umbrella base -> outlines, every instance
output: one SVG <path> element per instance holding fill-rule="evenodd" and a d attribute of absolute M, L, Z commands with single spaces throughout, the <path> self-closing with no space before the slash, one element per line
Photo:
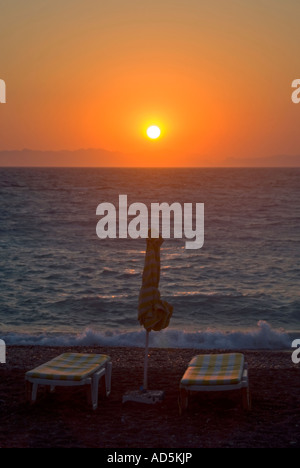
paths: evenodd
<path fill-rule="evenodd" d="M 138 391 L 133 391 L 125 394 L 123 397 L 123 403 L 127 401 L 132 401 L 142 403 L 150 404 L 154 404 L 158 402 L 161 402 L 164 398 L 164 393 L 163 391 L 155 390 L 146 390 L 142 391 L 136 390 Z"/>

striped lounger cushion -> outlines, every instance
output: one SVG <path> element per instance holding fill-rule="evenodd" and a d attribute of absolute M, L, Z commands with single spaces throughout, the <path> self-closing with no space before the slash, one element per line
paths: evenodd
<path fill-rule="evenodd" d="M 70 381 L 80 381 L 85 379 L 91 375 L 110 360 L 109 356 L 105 355 L 95 354 L 69 353 L 64 353 L 46 363 L 41 365 L 34 369 L 26 373 L 26 377 L 33 379 L 65 380 Z"/>
<path fill-rule="evenodd" d="M 208 354 L 195 356 L 190 362 L 184 375 L 181 380 L 181 387 L 201 386 L 232 385 L 239 384 L 241 381 L 244 367 L 244 355 L 240 353 L 228 353 L 226 354 Z"/>

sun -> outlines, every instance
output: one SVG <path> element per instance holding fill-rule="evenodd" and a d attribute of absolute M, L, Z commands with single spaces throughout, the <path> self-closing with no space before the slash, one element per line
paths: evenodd
<path fill-rule="evenodd" d="M 160 136 L 161 132 L 160 128 L 157 126 L 155 125 L 151 125 L 153 126 L 148 127 L 147 132 L 148 137 L 151 139 L 156 139 Z"/>

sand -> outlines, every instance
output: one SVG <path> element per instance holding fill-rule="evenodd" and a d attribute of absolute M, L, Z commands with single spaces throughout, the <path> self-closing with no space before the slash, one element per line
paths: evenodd
<path fill-rule="evenodd" d="M 139 348 L 61 347 L 21 346 L 7 346 L 7 364 L 0 364 L 0 448 L 154 448 L 158 449 L 217 448 L 300 448 L 300 364 L 293 364 L 290 351 L 243 351 L 248 362 L 252 408 L 249 412 L 242 410 L 239 392 L 197 395 L 191 399 L 187 411 L 180 416 L 177 403 L 179 382 L 191 357 L 202 351 L 191 349 L 151 349 L 149 359 L 149 388 L 156 390 L 163 390 L 165 394 L 163 401 L 154 405 L 130 402 L 122 403 L 122 396 L 128 391 L 138 389 L 142 383 L 144 350 Z M 113 363 L 112 392 L 108 398 L 100 397 L 98 409 L 93 411 L 88 404 L 83 387 L 71 388 L 59 388 L 52 394 L 41 389 L 36 403 L 32 405 L 26 402 L 24 376 L 26 371 L 66 351 L 110 354 Z"/>

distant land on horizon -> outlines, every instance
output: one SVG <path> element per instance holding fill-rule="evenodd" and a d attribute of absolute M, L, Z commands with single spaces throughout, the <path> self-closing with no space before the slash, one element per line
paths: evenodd
<path fill-rule="evenodd" d="M 54 150 L 38 150 L 24 149 L 22 150 L 4 150 L 0 151 L 0 167 L 138 167 L 130 156 L 118 152 L 114 152 L 102 149 Z M 189 165 L 174 164 L 174 167 L 267 167 L 300 167 L 300 155 L 278 155 L 266 157 L 246 158 L 224 158 L 221 163 L 215 164 L 211 164 L 211 158 L 195 156 L 191 156 Z"/>

